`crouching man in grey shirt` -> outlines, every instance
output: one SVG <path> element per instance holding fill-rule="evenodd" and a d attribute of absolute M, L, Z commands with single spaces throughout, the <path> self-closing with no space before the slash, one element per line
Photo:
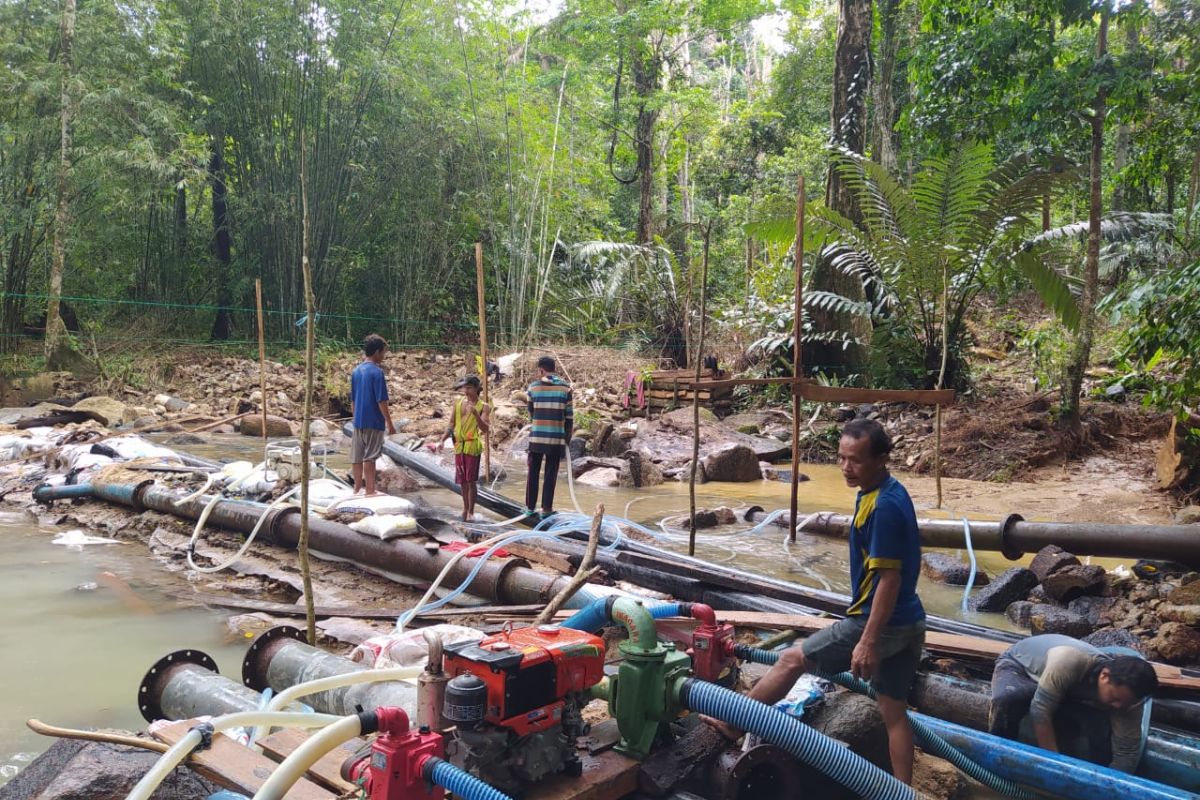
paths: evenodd
<path fill-rule="evenodd" d="M 1087 738 L 1092 759 L 1131 774 L 1136 769 L 1141 750 L 1142 705 L 1159 685 L 1152 665 L 1137 655 L 1112 655 L 1081 641 L 1063 635 L 1049 634 L 1028 637 L 1009 648 L 995 662 L 989 718 L 990 733 L 1017 740 L 1021 720 L 1029 715 L 1038 747 L 1059 753 L 1059 736 L 1073 719 L 1075 732 Z"/>

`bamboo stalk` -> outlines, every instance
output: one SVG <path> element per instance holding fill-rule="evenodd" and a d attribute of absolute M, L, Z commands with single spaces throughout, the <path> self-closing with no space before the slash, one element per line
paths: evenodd
<path fill-rule="evenodd" d="M 305 158 L 304 133 L 302 127 L 300 139 L 300 174 L 302 213 L 301 263 L 303 276 L 307 321 L 305 327 L 305 388 L 300 442 L 301 448 L 301 477 L 300 509 L 301 525 L 298 548 L 305 602 L 308 643 L 313 646 L 317 644 L 315 607 L 309 556 L 309 494 L 312 410 L 314 389 L 315 331 L 315 299 L 312 283 L 312 271 L 309 259 L 309 215 Z"/>
<path fill-rule="evenodd" d="M 482 398 L 486 408 L 489 402 L 487 359 L 488 359 L 483 263 L 482 242 L 475 242 L 475 250 L 478 312 L 480 335 L 480 345 L 481 361 L 480 366 L 481 378 Z M 490 435 L 488 431 L 483 431 L 483 459 L 482 464 L 485 484 L 490 478 Z"/>
<path fill-rule="evenodd" d="M 255 283 L 256 292 L 257 325 L 260 366 L 260 386 L 261 400 L 262 434 L 265 443 L 268 439 L 267 428 L 268 430 L 267 419 L 268 415 L 267 406 L 266 372 L 265 365 L 265 348 L 264 321 L 262 297 L 262 282 L 260 277 Z"/>
<path fill-rule="evenodd" d="M 790 516 L 789 534 L 791 542 L 795 542 L 798 511 L 799 445 L 801 396 L 801 382 L 803 375 L 802 346 L 803 254 L 805 204 L 805 176 L 801 173 L 798 180 L 797 199 L 797 215 L 794 263 L 795 279 L 795 297 L 793 335 L 792 428 L 791 447 Z"/>
<path fill-rule="evenodd" d="M 692 391 L 693 442 L 693 448 L 689 482 L 689 556 L 695 556 L 696 530 L 696 505 L 695 484 L 698 465 L 700 435 L 699 414 L 699 391 Z M 706 330 L 705 319 L 706 311 L 709 246 L 712 225 L 710 221 L 704 228 L 704 238 L 701 283 L 700 326 L 697 344 L 695 372 L 696 381 L 700 380 L 703 363 L 703 349 Z"/>

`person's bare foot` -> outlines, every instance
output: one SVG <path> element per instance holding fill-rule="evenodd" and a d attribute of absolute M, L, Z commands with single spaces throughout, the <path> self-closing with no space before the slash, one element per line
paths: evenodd
<path fill-rule="evenodd" d="M 732 742 L 736 743 L 743 736 L 743 732 L 739 730 L 727 723 L 706 715 L 700 715 L 701 721 L 709 726 L 725 738 Z"/>

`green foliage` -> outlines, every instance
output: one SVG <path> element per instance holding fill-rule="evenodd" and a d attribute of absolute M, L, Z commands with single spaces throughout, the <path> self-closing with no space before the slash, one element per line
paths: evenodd
<path fill-rule="evenodd" d="M 1072 341 L 1061 326 L 1051 323 L 1032 326 L 1016 342 L 1018 348 L 1026 352 L 1032 365 L 1037 390 L 1045 391 L 1059 384 L 1064 374 L 1072 354 Z"/>
<path fill-rule="evenodd" d="M 1119 354 L 1123 362 L 1121 377 L 1132 379 L 1125 389 L 1132 390 L 1138 382 L 1147 386 L 1146 403 L 1178 415 L 1182 421 L 1196 408 L 1196 398 L 1200 396 L 1200 309 L 1200 259 L 1182 266 L 1164 269 L 1135 281 L 1127 292 L 1113 293 L 1101 303 L 1100 309 L 1109 313 L 1112 323 L 1122 331 Z"/>

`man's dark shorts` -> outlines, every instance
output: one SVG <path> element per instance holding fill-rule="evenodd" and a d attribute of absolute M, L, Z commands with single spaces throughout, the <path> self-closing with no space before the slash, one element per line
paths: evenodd
<path fill-rule="evenodd" d="M 925 636 L 925 621 L 920 621 L 909 625 L 885 627 L 878 641 L 880 664 L 870 682 L 877 693 L 901 700 L 906 700 L 921 659 Z M 856 615 L 840 620 L 833 625 L 810 636 L 800 645 L 811 668 L 830 674 L 846 671 L 850 668 L 852 654 L 861 637 L 867 621 L 866 615 Z"/>

